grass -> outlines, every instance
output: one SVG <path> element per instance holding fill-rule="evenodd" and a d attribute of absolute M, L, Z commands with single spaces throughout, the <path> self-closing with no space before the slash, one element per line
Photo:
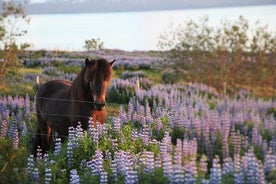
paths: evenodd
<path fill-rule="evenodd" d="M 27 94 L 30 94 L 28 95 L 33 96 L 35 93 L 34 86 L 31 84 L 15 83 L 9 83 L 5 85 L 0 85 L 0 94 L 1 96 L 6 95 L 17 96 L 15 95 L 24 96 Z"/>
<path fill-rule="evenodd" d="M 160 70 L 144 70 L 146 78 L 148 78 L 150 80 L 154 81 L 156 83 L 162 83 L 162 71 Z"/>
<path fill-rule="evenodd" d="M 40 68 L 31 68 L 21 67 L 20 69 L 19 67 L 18 73 L 21 74 L 41 74 L 42 73 L 42 69 Z"/>

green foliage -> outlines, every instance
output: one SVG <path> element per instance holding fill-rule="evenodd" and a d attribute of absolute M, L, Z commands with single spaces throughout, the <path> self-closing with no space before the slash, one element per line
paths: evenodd
<path fill-rule="evenodd" d="M 136 93 L 134 87 L 127 86 L 127 87 L 122 86 L 120 87 L 114 88 L 110 88 L 107 93 L 107 97 L 106 97 L 108 102 L 111 102 L 121 104 L 127 104 L 132 97 L 135 96 Z"/>
<path fill-rule="evenodd" d="M 276 121 L 276 108 L 269 108 L 268 110 L 267 108 L 267 113 L 265 114 L 269 115 L 273 115 L 273 116 Z"/>
<path fill-rule="evenodd" d="M 254 153 L 257 159 L 262 161 L 263 162 L 264 161 L 264 157 L 263 150 L 262 146 L 254 145 L 253 146 Z"/>
<path fill-rule="evenodd" d="M 208 101 L 209 107 L 209 108 L 213 110 L 217 109 L 217 102 L 215 101 L 210 101 L 212 100 Z"/>
<path fill-rule="evenodd" d="M 272 140 L 273 134 L 270 129 L 264 129 L 262 132 L 262 136 L 264 141 L 265 140 L 269 142 Z"/>
<path fill-rule="evenodd" d="M 176 73 L 175 73 L 166 72 L 162 74 L 162 81 L 167 84 L 169 83 L 173 84 L 179 82 L 181 78 L 181 75 L 180 75 Z"/>
<path fill-rule="evenodd" d="M 276 169 L 273 170 L 268 174 L 267 179 L 268 183 L 275 184 L 276 184 Z"/>
<path fill-rule="evenodd" d="M 89 184 L 93 184 L 100 183 L 100 179 L 99 177 L 95 175 L 91 175 L 91 174 L 89 171 L 88 173 L 84 173 L 84 175 L 80 178 L 81 182 L 82 183 Z"/>
<path fill-rule="evenodd" d="M 81 69 L 82 68 L 78 66 L 74 66 L 62 65 L 63 66 L 58 66 L 57 69 L 66 73 L 70 74 L 74 74 L 78 73 Z"/>
<path fill-rule="evenodd" d="M 0 19 L 0 41 L 1 53 L 0 55 L 4 62 L 0 62 L 0 77 L 5 84 L 5 75 L 11 71 L 13 71 L 19 66 L 19 62 L 18 55 L 20 51 L 26 49 L 28 46 L 28 44 L 24 44 L 20 46 L 16 43 L 17 39 L 18 38 L 23 36 L 28 32 L 22 28 L 22 23 L 29 23 L 29 19 L 26 14 L 24 9 L 27 1 L 20 3 L 12 1 L 2 1 L 2 9 Z"/>
<path fill-rule="evenodd" d="M 152 135 L 153 133 L 152 138 L 158 140 L 156 141 L 161 141 L 164 137 L 165 133 L 165 129 L 163 128 L 159 130 L 157 128 L 157 124 L 155 121 L 152 125 L 151 130 L 152 128 Z"/>
<path fill-rule="evenodd" d="M 94 142 L 90 136 L 88 136 L 87 132 L 85 132 L 83 137 L 80 139 L 77 147 L 74 152 L 74 162 L 75 162 L 77 167 L 78 167 L 82 160 L 87 160 L 91 159 L 95 152 L 96 148 L 96 146 Z"/>
<path fill-rule="evenodd" d="M 168 177 L 165 176 L 162 168 L 158 168 L 154 169 L 153 173 L 147 173 L 143 172 L 140 177 L 139 179 L 139 183 L 144 184 L 166 184 L 170 183 Z"/>
<path fill-rule="evenodd" d="M 172 141 L 173 144 L 176 145 L 177 139 L 181 139 L 182 140 L 184 139 L 184 135 L 186 131 L 187 130 L 183 127 L 181 128 L 173 128 L 170 133 L 170 134 Z"/>
<path fill-rule="evenodd" d="M 276 68 L 271 64 L 275 62 L 276 43 L 275 38 L 276 32 L 271 32 L 266 25 L 261 25 L 258 21 L 254 26 L 250 27 L 247 19 L 241 16 L 236 20 L 232 21 L 225 20 L 221 21 L 221 25 L 216 27 L 209 25 L 209 17 L 204 17 L 196 21 L 190 20 L 181 25 L 172 27 L 159 36 L 159 48 L 170 51 L 165 53 L 170 57 L 173 64 L 181 74 L 185 81 L 194 82 L 200 82 L 215 87 L 218 91 L 223 92 L 223 83 L 227 83 L 226 91 L 229 93 L 235 92 L 241 88 L 250 88 L 255 93 L 261 93 L 259 87 L 267 88 L 272 87 L 265 93 L 275 96 L 275 79 Z M 176 74 L 168 74 L 164 73 L 164 82 L 170 82 L 179 80 Z"/>
<path fill-rule="evenodd" d="M 85 43 L 84 48 L 89 51 L 92 50 L 99 50 L 104 48 L 104 43 L 99 39 L 101 38 L 94 39 L 96 38 L 93 38 L 89 40 L 85 40 Z"/>
<path fill-rule="evenodd" d="M 3 183 L 22 183 L 27 181 L 27 175 L 26 177 L 24 168 L 26 163 L 25 162 L 27 157 L 27 153 L 25 147 L 21 146 L 17 149 L 12 148 L 12 141 L 13 140 L 5 138 L 7 139 L 0 138 L 0 181 Z"/>
<path fill-rule="evenodd" d="M 221 183 L 226 184 L 234 184 L 235 183 L 235 179 L 234 174 L 224 174 L 223 176 L 222 174 L 222 179 Z"/>

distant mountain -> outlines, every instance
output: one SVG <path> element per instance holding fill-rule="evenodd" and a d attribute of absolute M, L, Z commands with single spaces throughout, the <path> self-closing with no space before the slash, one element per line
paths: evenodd
<path fill-rule="evenodd" d="M 28 5 L 26 9 L 29 14 L 38 14 L 61 13 L 83 13 L 106 12 L 134 11 L 164 10 L 178 9 L 199 8 L 224 7 L 242 6 L 261 5 L 276 4 L 276 0 L 213 0 L 49 0 L 43 3 L 33 3 Z"/>

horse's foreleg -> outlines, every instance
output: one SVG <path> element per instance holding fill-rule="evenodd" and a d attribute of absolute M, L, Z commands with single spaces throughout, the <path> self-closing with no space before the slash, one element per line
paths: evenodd
<path fill-rule="evenodd" d="M 41 123 L 39 127 L 40 129 L 41 144 L 42 154 L 45 154 L 48 150 L 49 152 L 50 146 L 50 140 L 49 140 L 50 138 L 51 130 L 47 125 L 47 123 Z"/>
<path fill-rule="evenodd" d="M 39 146 L 40 148 L 42 143 L 41 136 L 41 135 L 39 127 L 37 127 L 37 130 L 35 135 L 33 139 L 33 148 L 32 153 L 36 158 L 37 154 L 37 149 Z"/>

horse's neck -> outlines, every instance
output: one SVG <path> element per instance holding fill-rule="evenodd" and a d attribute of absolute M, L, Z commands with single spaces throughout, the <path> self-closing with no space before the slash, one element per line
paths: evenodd
<path fill-rule="evenodd" d="M 72 83 L 71 87 L 70 88 L 70 95 L 71 99 L 80 100 L 86 100 L 87 86 L 83 81 L 84 72 L 84 68 L 75 79 Z"/>

